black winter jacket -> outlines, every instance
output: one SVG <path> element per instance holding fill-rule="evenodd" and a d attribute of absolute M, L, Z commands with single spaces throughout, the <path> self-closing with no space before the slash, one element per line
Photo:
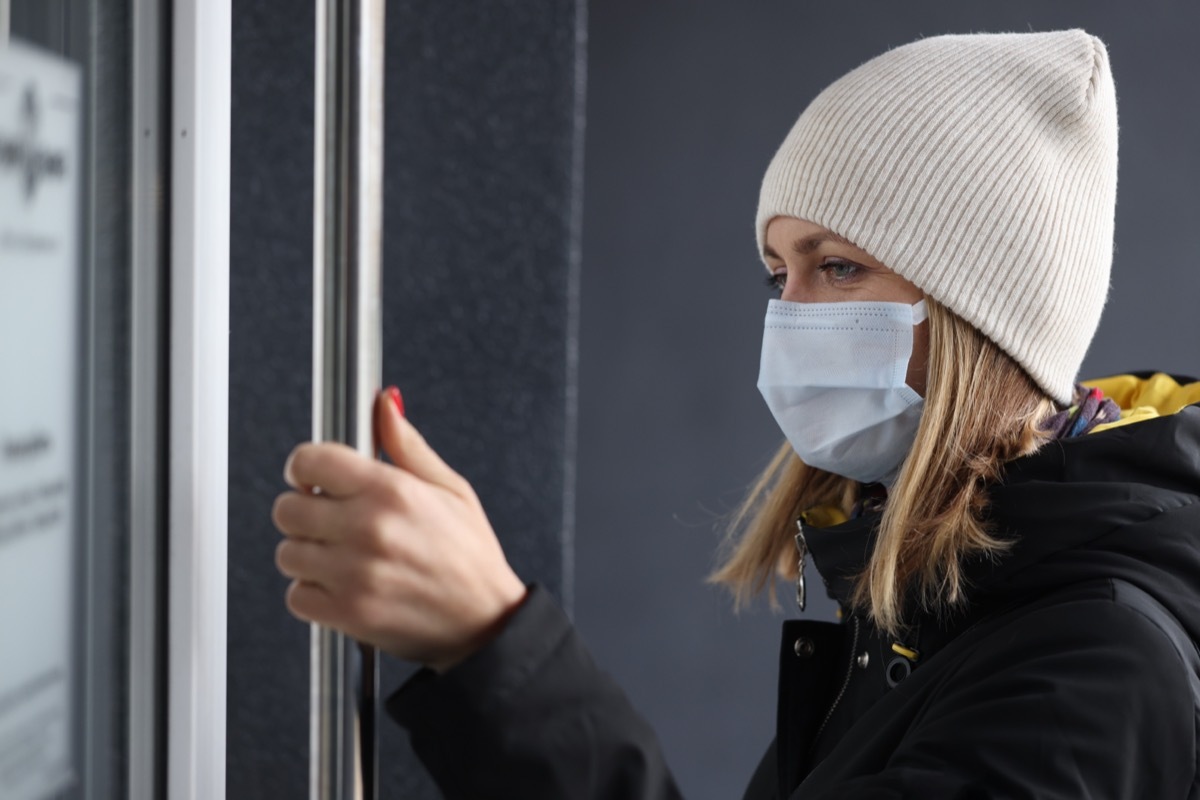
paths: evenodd
<path fill-rule="evenodd" d="M 1174 414 L 1047 445 L 1036 454 L 1011 463 L 992 493 L 991 512 L 999 532 L 1012 540 L 1012 550 L 1000 561 L 967 564 L 970 607 L 954 619 L 915 618 L 903 643 L 887 640 L 857 615 L 836 623 L 794 620 L 783 624 L 776 740 L 750 781 L 745 800 L 836 798 L 1200 798 L 1197 770 L 1200 682 L 1194 641 L 1200 639 L 1200 407 L 1199 403 Z M 441 677 L 423 670 L 388 700 L 389 713 L 409 731 L 416 752 L 448 798 L 581 798 L 633 800 L 680 797 L 652 732 L 611 679 L 596 667 L 571 625 L 545 592 L 537 586 L 493 644 Z M 832 596 L 848 609 L 851 577 L 863 569 L 879 516 L 869 514 L 834 527 L 807 531 L 807 544 Z"/>

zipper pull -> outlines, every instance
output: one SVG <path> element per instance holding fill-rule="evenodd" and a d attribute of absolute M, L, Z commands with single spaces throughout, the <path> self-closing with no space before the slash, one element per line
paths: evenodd
<path fill-rule="evenodd" d="M 796 584 L 796 602 L 801 612 L 805 611 L 806 603 L 805 563 L 808 549 L 801 520 L 796 520 L 798 531 L 795 537 L 795 543 L 798 553 L 798 560 Z"/>

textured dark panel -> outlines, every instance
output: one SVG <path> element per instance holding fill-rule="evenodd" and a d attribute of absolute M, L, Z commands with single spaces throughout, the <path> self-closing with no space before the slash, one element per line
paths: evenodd
<path fill-rule="evenodd" d="M 507 540 L 509 555 L 522 574 L 538 575 L 559 595 L 568 588 L 561 560 L 563 445 L 567 431 L 567 363 L 572 320 L 567 299 L 573 290 L 572 196 L 575 96 L 575 4 L 561 0 L 521 0 L 491 4 L 428 2 L 390 4 L 387 97 L 387 223 L 385 306 L 385 374 L 404 388 L 413 417 L 444 456 L 475 484 Z"/>
<path fill-rule="evenodd" d="M 518 574 L 540 580 L 566 600 L 570 600 L 569 531 L 564 523 L 565 470 L 573 454 L 563 452 L 574 421 L 567 415 L 576 262 L 572 231 L 577 57 L 575 0 L 517 0 L 483 3 L 422 0 L 389 4 L 388 45 L 386 188 L 385 380 L 400 384 L 413 419 L 448 461 L 473 482 Z M 384 785 L 404 786 L 404 798 L 434 796 L 416 780 L 408 758 L 390 761 L 386 754 L 399 751 L 396 729 L 388 726 L 381 740 Z M 395 683 L 385 668 L 385 685 Z"/>
<path fill-rule="evenodd" d="M 576 0 L 475 3 L 426 1 L 388 3 L 385 289 L 385 380 L 402 386 L 410 416 L 446 460 L 473 481 L 517 571 L 566 597 L 570 592 L 570 482 L 575 288 L 577 284 L 577 82 L 582 80 Z M 228 786 L 230 799 L 303 796 L 307 778 L 307 629 L 289 618 L 281 601 L 285 583 L 271 565 L 277 537 L 267 519 L 287 451 L 309 433 L 311 289 L 312 14 L 285 0 L 239 0 L 234 7 L 234 61 L 230 510 L 230 631 Z M 385 722 L 381 746 L 382 797 L 436 797 L 396 728 Z M 405 668 L 391 661 L 384 666 L 383 691 L 394 688 Z"/>
<path fill-rule="evenodd" d="M 312 263 L 311 259 L 313 66 L 314 14 L 285 10 L 285 3 L 263 1 L 234 3 L 232 140 L 229 565 L 227 786 L 229 798 L 307 797 L 308 705 L 308 629 L 289 616 L 281 600 L 286 583 L 273 567 L 273 552 L 278 538 L 269 520 L 270 502 L 283 487 L 280 473 L 288 451 L 310 432 Z"/>

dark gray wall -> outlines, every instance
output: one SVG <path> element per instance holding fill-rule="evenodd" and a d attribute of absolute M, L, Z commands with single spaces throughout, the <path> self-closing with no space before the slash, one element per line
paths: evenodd
<path fill-rule="evenodd" d="M 576 0 L 512 0 L 470 4 L 414 0 L 388 3 L 386 106 L 384 377 L 404 390 L 408 413 L 434 447 L 474 484 L 519 575 L 540 581 L 568 602 L 571 591 L 571 486 L 576 301 L 578 273 L 578 178 L 583 66 Z M 283 487 L 279 474 L 290 447 L 310 436 L 313 4 L 281 0 L 240 0 L 234 3 L 233 119 L 228 793 L 230 798 L 306 797 L 307 771 L 308 628 L 289 617 L 282 602 L 285 583 L 272 566 L 277 536 L 269 521 L 270 504 Z M 381 742 L 381 797 L 436 797 L 395 726 L 386 723 Z M 405 677 L 403 666 L 387 660 L 382 683 L 387 693 Z"/>
<path fill-rule="evenodd" d="M 700 582 L 714 562 L 714 518 L 729 509 L 780 438 L 755 388 L 765 291 L 754 247 L 753 220 L 759 182 L 768 160 L 805 104 L 825 85 L 872 56 L 921 36 L 940 33 L 1085 27 L 1108 42 L 1119 96 L 1122 154 L 1112 297 L 1083 372 L 1094 376 L 1141 367 L 1200 374 L 1200 272 L 1195 230 L 1200 214 L 1200 105 L 1198 98 L 1200 5 L 1174 2 L 944 2 L 750 3 L 733 0 L 605 0 L 591 4 L 581 341 L 576 620 L 600 660 L 611 669 L 654 725 L 688 798 L 736 798 L 772 734 L 779 618 L 760 608 L 735 619 L 723 595 Z"/>

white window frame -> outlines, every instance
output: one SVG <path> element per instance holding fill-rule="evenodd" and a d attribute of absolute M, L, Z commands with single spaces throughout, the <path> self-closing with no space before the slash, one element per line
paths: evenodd
<path fill-rule="evenodd" d="M 167 791 L 169 800 L 218 800 L 225 797 L 227 546 L 230 142 L 231 73 L 231 0 L 176 0 L 172 3 L 170 232 L 169 511 L 167 586 Z"/>

